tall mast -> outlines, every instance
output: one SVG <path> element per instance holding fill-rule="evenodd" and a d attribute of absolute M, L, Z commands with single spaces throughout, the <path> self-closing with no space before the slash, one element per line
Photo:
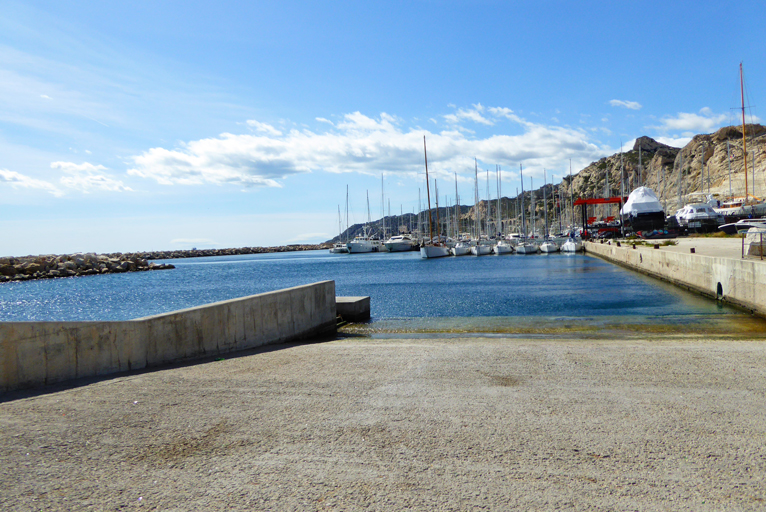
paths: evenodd
<path fill-rule="evenodd" d="M 570 194 L 571 222 L 571 227 L 573 231 L 574 229 L 574 211 L 573 188 L 573 184 L 572 169 L 571 158 L 570 161 Z"/>
<path fill-rule="evenodd" d="M 385 220 L 386 212 L 385 207 L 384 184 L 383 172 L 381 175 L 381 202 L 382 224 L 382 239 L 385 240 L 386 238 L 386 229 Z"/>
<path fill-rule="evenodd" d="M 620 174 L 621 181 L 620 202 L 619 201 L 620 209 L 620 224 L 621 236 L 624 236 L 624 227 L 623 204 L 623 199 L 625 195 L 625 188 L 624 165 L 622 149 L 622 145 L 621 143 L 620 163 L 621 167 Z"/>
<path fill-rule="evenodd" d="M 533 179 L 530 175 L 530 206 L 532 218 L 532 225 L 531 229 L 533 238 L 535 236 L 536 226 L 536 211 L 535 198 L 533 186 Z"/>
<path fill-rule="evenodd" d="M 480 240 L 481 231 L 481 227 L 479 211 L 479 204 L 478 181 L 478 170 L 477 161 L 475 157 L 475 227 L 477 240 Z"/>
<path fill-rule="evenodd" d="M 489 178 L 489 172 L 487 168 L 486 173 L 486 177 L 487 199 L 487 209 L 485 213 L 485 221 L 487 237 L 489 238 L 490 234 L 490 224 L 489 224 L 491 216 L 490 215 L 490 209 L 491 203 L 490 199 Z"/>
<path fill-rule="evenodd" d="M 366 224 L 365 222 L 364 234 L 366 238 L 368 236 L 367 232 L 368 226 L 371 222 L 370 208 L 369 203 L 369 191 L 367 190 L 366 192 L 367 200 L 368 218 Z"/>
<path fill-rule="evenodd" d="M 455 207 L 456 231 L 456 239 L 458 239 L 460 235 L 460 217 L 459 215 L 460 211 L 459 204 L 458 185 L 456 172 L 454 172 L 455 178 L 455 188 L 456 192 L 455 201 L 456 202 Z"/>
<path fill-rule="evenodd" d="M 497 202 L 497 212 L 496 210 L 497 222 L 496 230 L 498 233 L 502 233 L 501 220 L 501 173 L 499 165 L 497 167 L 497 193 L 498 197 Z"/>
<path fill-rule="evenodd" d="M 742 116 L 742 128 L 743 146 L 744 164 L 745 186 L 745 195 L 744 204 L 747 205 L 748 199 L 748 189 L 747 166 L 747 154 L 746 137 L 745 118 L 744 95 L 743 74 L 742 61 L 740 64 L 741 98 Z"/>
<path fill-rule="evenodd" d="M 522 238 L 526 241 L 526 235 L 525 212 L 524 198 L 523 181 L 523 172 L 522 165 L 520 162 L 520 171 L 521 193 L 521 209 L 522 231 Z"/>
<path fill-rule="evenodd" d="M 348 205 L 348 186 L 347 184 L 346 203 L 346 227 L 347 225 L 346 232 L 346 242 L 348 242 L 348 231 L 349 227 L 348 222 L 349 224 Z"/>
<path fill-rule="evenodd" d="M 544 212 L 545 224 L 544 231 L 543 236 L 544 234 L 544 240 L 547 240 L 548 236 L 548 227 L 547 204 L 547 195 L 546 191 L 547 175 L 544 168 L 544 183 L 543 187 L 544 197 Z"/>
<path fill-rule="evenodd" d="M 438 188 L 436 180 L 435 181 L 435 190 L 436 212 L 436 223 L 437 237 L 437 241 L 441 240 L 440 239 L 441 233 L 439 216 L 438 193 Z"/>
<path fill-rule="evenodd" d="M 426 138 L 424 135 L 424 156 L 425 160 L 426 182 L 427 188 L 428 210 L 429 234 L 431 243 L 433 243 L 433 230 L 431 221 L 430 191 L 429 179 L 428 174 L 427 161 Z"/>

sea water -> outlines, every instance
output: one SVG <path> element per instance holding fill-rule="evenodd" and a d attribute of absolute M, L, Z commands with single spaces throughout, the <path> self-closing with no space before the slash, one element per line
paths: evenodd
<path fill-rule="evenodd" d="M 418 252 L 354 254 L 331 254 L 327 250 L 166 260 L 177 267 L 172 270 L 140 272 L 5 283 L 0 284 L 0 321 L 22 321 L 127 320 L 324 280 L 334 280 L 338 296 L 370 296 L 372 323 L 365 325 L 360 332 L 431 332 L 454 333 L 477 332 L 554 334 L 564 329 L 604 331 L 626 329 L 625 325 L 651 330 L 723 330 L 747 317 L 737 310 L 584 254 L 559 253 L 532 255 L 473 256 L 421 259 Z"/>

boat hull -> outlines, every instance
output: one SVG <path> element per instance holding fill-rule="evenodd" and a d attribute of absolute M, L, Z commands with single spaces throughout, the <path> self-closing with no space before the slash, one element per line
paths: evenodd
<path fill-rule="evenodd" d="M 459 244 L 452 248 L 450 252 L 455 256 L 461 256 L 471 254 L 471 250 L 470 246 Z"/>
<path fill-rule="evenodd" d="M 535 254 L 538 252 L 538 248 L 536 245 L 527 243 L 522 243 L 516 246 L 516 252 L 520 254 Z"/>
<path fill-rule="evenodd" d="M 471 254 L 475 255 L 476 256 L 487 255 L 491 253 L 491 246 L 487 245 L 477 245 L 471 247 Z"/>
<path fill-rule="evenodd" d="M 569 240 L 561 246 L 561 252 L 570 252 L 572 253 L 581 252 L 583 247 L 581 242 Z"/>
<path fill-rule="evenodd" d="M 421 258 L 434 258 L 445 257 L 450 255 L 449 248 L 445 246 L 437 246 L 427 245 L 421 247 L 420 250 Z"/>
<path fill-rule="evenodd" d="M 513 247 L 509 244 L 497 244 L 494 248 L 494 253 L 498 255 L 506 254 L 510 254 L 513 253 Z"/>
<path fill-rule="evenodd" d="M 391 252 L 404 252 L 413 250 L 413 244 L 410 242 L 387 242 L 383 245 Z"/>
<path fill-rule="evenodd" d="M 550 253 L 557 252 L 559 251 L 559 247 L 556 243 L 552 242 L 546 242 L 540 245 L 540 251 L 544 253 Z"/>

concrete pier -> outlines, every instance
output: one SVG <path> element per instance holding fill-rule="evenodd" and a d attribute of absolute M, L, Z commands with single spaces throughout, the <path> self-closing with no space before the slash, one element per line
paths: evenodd
<path fill-rule="evenodd" d="M 699 293 L 740 307 L 760 316 L 766 317 L 766 262 L 759 259 L 741 257 L 741 239 L 685 239 L 676 246 L 660 246 L 656 249 L 652 246 L 634 245 L 628 241 L 622 242 L 619 248 L 613 240 L 612 244 L 585 242 L 585 250 L 589 254 Z"/>
<path fill-rule="evenodd" d="M 283 343 L 336 332 L 335 284 L 333 280 L 316 283 L 128 321 L 62 322 L 0 322 L 0 392 L 47 385 L 74 379 L 122 372 L 248 349 L 270 344 Z"/>
<path fill-rule="evenodd" d="M 362 322 L 370 319 L 370 296 L 364 296 L 362 297 L 336 297 L 336 308 L 337 314 L 341 316 L 345 321 L 356 322 Z"/>

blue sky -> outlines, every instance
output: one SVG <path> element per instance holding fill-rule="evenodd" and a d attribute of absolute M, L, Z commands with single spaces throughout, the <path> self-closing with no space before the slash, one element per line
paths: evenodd
<path fill-rule="evenodd" d="M 644 135 L 681 147 L 695 133 L 708 133 L 739 120 L 739 62 L 744 62 L 747 98 L 756 121 L 765 69 L 762 52 L 766 8 L 762 2 L 737 2 L 737 10 L 722 2 L 409 1 L 405 2 L 260 1 L 256 2 L 19 2 L 0 1 L 0 255 L 255 246 L 321 242 L 338 233 L 337 207 L 344 209 L 347 184 L 351 224 L 367 219 L 367 192 L 373 219 L 381 213 L 381 174 L 392 213 L 416 211 L 419 188 L 424 202 L 423 136 L 427 136 L 430 174 L 439 181 L 440 204 L 455 199 L 455 172 L 462 204 L 473 204 L 474 157 L 482 171 L 502 167 L 504 196 L 517 193 L 519 163 L 524 165 L 525 189 L 531 176 L 539 187 L 544 170 L 558 182 L 572 164 L 574 172 Z"/>

